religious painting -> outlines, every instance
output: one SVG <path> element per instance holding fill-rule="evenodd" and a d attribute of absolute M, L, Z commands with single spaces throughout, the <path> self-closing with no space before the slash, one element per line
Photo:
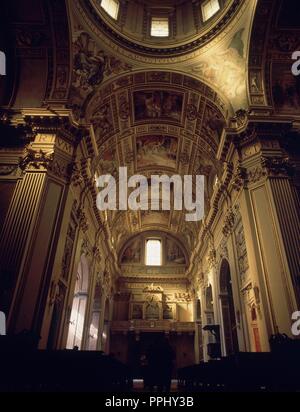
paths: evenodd
<path fill-rule="evenodd" d="M 171 239 L 167 239 L 166 242 L 166 258 L 168 263 L 177 264 L 184 264 L 186 263 L 184 254 L 180 248 L 176 243 L 176 242 Z"/>
<path fill-rule="evenodd" d="M 90 121 L 92 124 L 94 129 L 95 137 L 97 141 L 105 137 L 106 138 L 114 132 L 113 116 L 111 107 L 109 103 L 107 103 L 98 108 L 97 110 L 90 119 Z"/>
<path fill-rule="evenodd" d="M 124 264 L 140 263 L 141 259 L 141 241 L 138 239 L 136 239 L 126 248 L 123 254 L 122 258 L 121 263 Z"/>
<path fill-rule="evenodd" d="M 212 84 L 230 100 L 236 109 L 243 107 L 247 104 L 246 97 L 246 86 L 245 82 L 246 74 L 246 60 L 245 56 L 246 52 L 246 34 L 247 32 L 245 28 L 241 28 L 232 37 L 227 45 L 225 44 L 212 54 L 208 55 L 204 59 L 199 61 L 193 68 L 193 71 L 203 78 L 208 80 Z"/>
<path fill-rule="evenodd" d="M 174 320 L 175 316 L 173 305 L 167 304 L 165 304 L 163 308 L 163 319 L 166 320 Z"/>
<path fill-rule="evenodd" d="M 108 174 L 115 175 L 118 169 L 118 165 L 116 152 L 115 149 L 111 149 L 104 151 L 96 161 L 97 165 L 100 170 L 102 174 Z"/>
<path fill-rule="evenodd" d="M 101 50 L 95 41 L 88 33 L 82 30 L 81 26 L 76 24 L 74 29 L 73 44 L 73 52 L 74 56 L 73 65 L 73 75 L 70 96 L 71 106 L 76 117 L 79 118 L 81 113 L 84 100 L 93 93 L 95 89 L 102 83 L 104 79 L 116 74 L 131 70 L 132 67 L 127 64 L 108 54 Z M 64 79 L 64 75 L 62 73 L 60 78 Z"/>
<path fill-rule="evenodd" d="M 207 137 L 211 143 L 215 145 L 219 143 L 221 137 L 222 131 L 225 125 L 224 120 L 221 114 L 219 113 L 213 108 L 206 104 L 203 121 L 202 130 L 203 135 Z"/>
<path fill-rule="evenodd" d="M 277 64 L 273 66 L 273 86 L 272 88 L 274 104 L 277 110 L 287 112 L 295 112 L 299 113 L 300 109 L 300 76 L 293 76 L 291 70 L 291 66 L 283 64 Z"/>
<path fill-rule="evenodd" d="M 177 138 L 168 136 L 143 136 L 137 138 L 136 144 L 137 156 L 137 167 L 142 168 L 152 166 L 159 166 L 166 167 L 174 169 L 176 168 L 176 162 L 178 147 L 178 142 Z"/>
<path fill-rule="evenodd" d="M 183 95 L 182 93 L 167 91 L 157 91 L 140 91 L 134 92 L 133 96 L 134 102 L 134 107 L 135 121 L 141 121 L 153 119 L 153 120 L 158 119 L 163 120 L 163 119 L 176 121 L 180 122 L 182 114 L 183 104 Z"/>
<path fill-rule="evenodd" d="M 131 318 L 134 320 L 142 320 L 143 318 L 143 304 L 133 303 L 132 305 L 132 309 Z"/>

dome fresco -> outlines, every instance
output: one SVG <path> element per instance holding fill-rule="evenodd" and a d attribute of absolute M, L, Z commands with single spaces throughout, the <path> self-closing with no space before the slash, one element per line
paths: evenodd
<path fill-rule="evenodd" d="M 241 2 L 240 0 L 220 0 L 186 1 L 130 1 L 124 2 L 117 0 L 81 0 L 81 7 L 88 12 L 89 17 L 103 33 L 128 48 L 145 53 L 171 54 L 176 55 L 196 48 L 210 40 L 222 29 L 234 15 Z M 153 30 L 155 24 L 158 25 L 157 30 Z"/>

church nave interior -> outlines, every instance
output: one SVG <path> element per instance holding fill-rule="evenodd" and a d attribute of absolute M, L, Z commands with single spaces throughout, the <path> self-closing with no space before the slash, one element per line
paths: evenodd
<path fill-rule="evenodd" d="M 0 379 L 0 391 L 117 392 L 133 390 L 133 380 L 144 380 L 144 390 L 169 391 L 172 378 L 174 391 L 257 391 L 300 390 L 298 378 L 300 319 L 300 73 L 294 75 L 292 54 L 300 48 L 300 24 L 297 1 L 291 0 L 151 0 L 11 0 L 2 2 L 0 20 L 0 49 L 5 57 L 5 74 L 0 74 L 0 311 L 6 331 L 0 339 L 0 357 L 4 372 Z M 193 219 L 191 205 L 201 193 L 200 219 Z M 163 177 L 169 184 L 169 191 L 156 191 L 156 182 L 154 176 Z M 107 186 L 101 200 L 111 207 L 100 209 L 100 181 L 105 177 Z M 141 182 L 139 194 L 134 193 L 134 181 Z"/>

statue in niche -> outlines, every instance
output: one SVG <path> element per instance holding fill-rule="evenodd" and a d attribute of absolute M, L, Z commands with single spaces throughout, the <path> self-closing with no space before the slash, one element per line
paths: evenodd
<path fill-rule="evenodd" d="M 159 320 L 160 316 L 158 315 L 160 314 L 159 307 L 159 303 L 153 300 L 150 301 L 146 303 L 146 307 L 145 314 L 146 320 Z"/>
<path fill-rule="evenodd" d="M 163 313 L 163 319 L 168 320 L 173 320 L 174 316 L 173 315 L 173 310 L 172 306 L 171 306 L 167 304 L 164 306 Z"/>
<path fill-rule="evenodd" d="M 134 304 L 132 307 L 132 319 L 139 320 L 143 319 L 143 308 L 141 304 Z"/>

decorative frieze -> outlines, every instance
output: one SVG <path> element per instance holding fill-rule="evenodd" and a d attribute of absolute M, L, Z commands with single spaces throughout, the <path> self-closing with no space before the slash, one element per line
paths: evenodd
<path fill-rule="evenodd" d="M 74 186 L 77 187 L 81 185 L 84 181 L 78 162 L 73 162 L 70 166 L 72 175 L 71 177 L 71 181 Z"/>
<path fill-rule="evenodd" d="M 91 256 L 92 252 L 92 248 L 88 239 L 86 238 L 84 238 L 81 245 L 81 250 L 80 254 L 83 255 L 87 256 Z"/>
<path fill-rule="evenodd" d="M 170 275 L 184 275 L 185 273 L 185 267 L 165 267 L 163 266 L 155 268 L 156 267 L 147 267 L 139 265 L 123 265 L 122 268 L 122 272 L 124 276 L 128 275 L 133 276 L 136 274 L 140 276 L 163 275 L 161 274 Z"/>
<path fill-rule="evenodd" d="M 207 261 L 209 269 L 215 268 L 216 266 L 216 251 L 215 249 L 211 249 L 208 254 L 207 259 Z"/>
<path fill-rule="evenodd" d="M 227 244 L 227 240 L 225 237 L 221 242 L 218 249 L 217 254 L 217 261 L 220 262 L 224 259 L 224 258 L 228 260 L 229 259 L 228 252 Z"/>
<path fill-rule="evenodd" d="M 238 191 L 239 190 L 244 186 L 247 178 L 247 173 L 245 168 L 241 166 L 240 162 L 238 162 L 234 167 L 233 175 L 232 178 L 232 182 L 231 182 L 234 189 Z"/>
<path fill-rule="evenodd" d="M 1 164 L 0 167 L 0 176 L 17 176 L 19 173 L 19 167 L 18 165 L 10 164 Z"/>
<path fill-rule="evenodd" d="M 174 295 L 174 299 L 178 302 L 185 302 L 183 303 L 191 302 L 192 300 L 192 299 L 189 293 L 175 293 Z"/>
<path fill-rule="evenodd" d="M 152 331 L 150 332 L 156 331 L 165 332 L 169 331 L 183 333 L 195 333 L 195 322 L 172 322 L 169 320 L 132 320 L 130 321 L 113 321 L 110 326 L 112 333 L 116 332 L 135 331 Z"/>
<path fill-rule="evenodd" d="M 225 237 L 229 236 L 232 232 L 235 222 L 235 218 L 236 216 L 233 210 L 231 208 L 224 219 L 224 225 L 222 231 Z"/>
<path fill-rule="evenodd" d="M 87 232 L 89 227 L 87 218 L 84 211 L 80 208 L 77 211 L 77 216 L 79 223 L 80 227 L 85 234 Z"/>

